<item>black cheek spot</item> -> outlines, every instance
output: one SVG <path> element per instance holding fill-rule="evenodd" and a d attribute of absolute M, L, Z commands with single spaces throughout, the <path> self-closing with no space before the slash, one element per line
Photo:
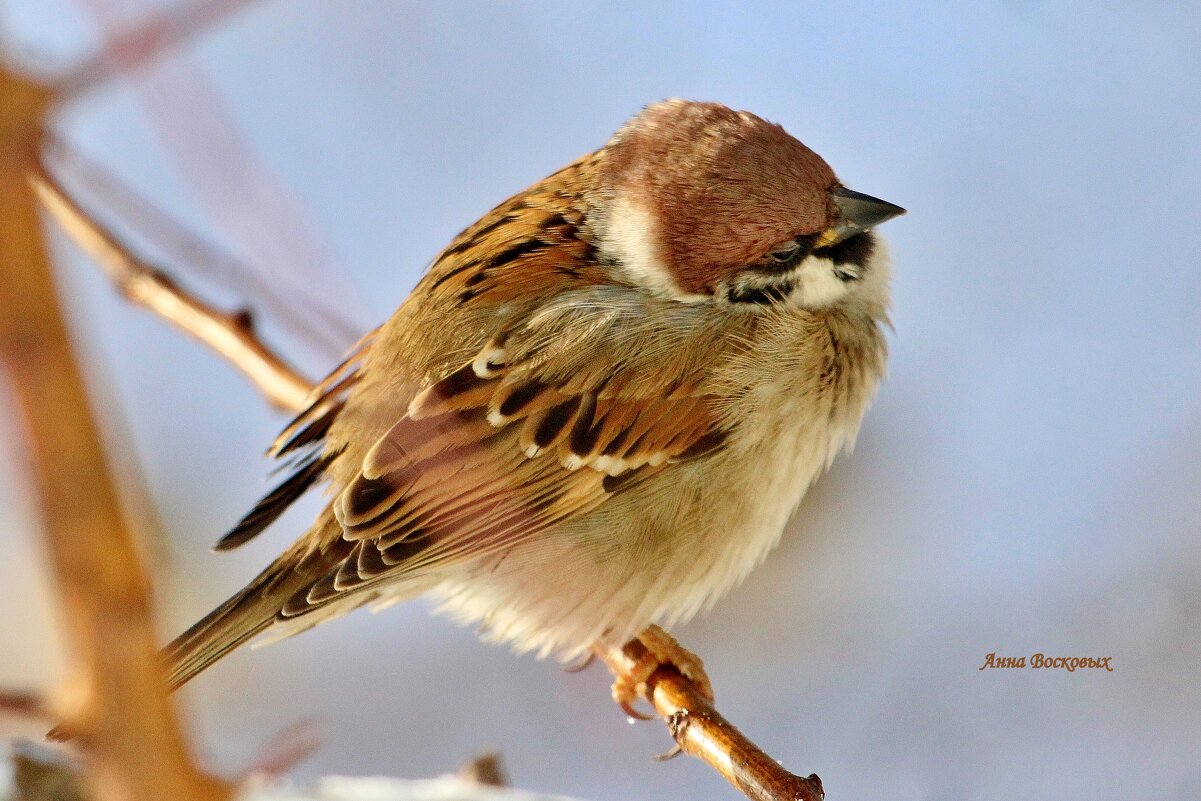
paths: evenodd
<path fill-rule="evenodd" d="M 875 247 L 875 238 L 871 232 L 863 232 L 827 248 L 823 248 L 815 252 L 823 257 L 828 258 L 837 266 L 850 264 L 859 267 L 865 267 L 872 257 Z M 859 278 L 856 274 L 853 278 Z"/>

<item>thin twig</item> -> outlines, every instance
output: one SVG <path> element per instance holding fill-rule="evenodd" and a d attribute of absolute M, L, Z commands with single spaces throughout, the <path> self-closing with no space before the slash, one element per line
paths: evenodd
<path fill-rule="evenodd" d="M 78 147 L 53 133 L 48 133 L 43 153 L 43 170 L 67 180 L 70 195 L 79 206 L 102 208 L 107 218 L 120 221 L 122 228 L 144 239 L 162 252 L 164 261 L 187 271 L 175 275 L 180 281 L 195 275 L 231 291 L 241 298 L 253 298 L 257 312 L 277 323 L 317 353 L 341 354 L 344 344 L 343 333 L 356 330 L 346 318 L 331 327 L 328 311 L 317 308 L 309 297 L 292 291 L 272 273 L 253 266 L 253 262 L 237 257 L 227 248 L 198 234 L 177 218 L 170 214 L 100 161 L 90 157 Z M 357 335 L 350 335 L 345 341 L 354 340 Z"/>
<path fill-rule="evenodd" d="M 230 246 L 273 286 L 273 293 L 289 299 L 293 314 L 306 318 L 311 323 L 291 330 L 324 358 L 333 362 L 363 331 L 346 313 L 362 306 L 345 292 L 345 284 L 329 280 L 335 269 L 332 258 L 316 234 L 317 228 L 275 172 L 260 158 L 200 63 L 184 48 L 178 48 L 143 80 L 134 81 L 131 86 L 147 113 L 147 120 L 200 206 Z M 157 0 L 75 0 L 74 4 L 89 14 L 105 40 L 120 39 L 126 29 L 123 23 L 131 9 L 140 9 L 152 18 L 159 13 Z M 211 5 L 247 3 L 251 0 L 219 0 Z M 276 307 L 263 310 L 282 318 Z"/>
<path fill-rule="evenodd" d="M 25 179 L 47 117 L 56 106 L 54 93 L 0 66 L 0 287 L 0 360 L 11 383 L 24 427 L 27 461 L 39 501 L 50 558 L 56 576 L 72 658 L 72 680 L 51 701 L 56 711 L 91 753 L 90 779 L 101 801 L 166 798 L 175 801 L 224 801 L 232 795 L 228 786 L 200 772 L 191 762 L 166 692 L 152 628 L 148 586 L 108 468 L 101 439 L 59 303 L 50 259 L 43 238 L 38 200 Z"/>
<path fill-rule="evenodd" d="M 58 83 L 60 94 L 64 99 L 73 99 L 109 82 L 116 75 L 147 67 L 164 55 L 175 51 L 178 46 L 191 40 L 230 16 L 259 0 L 202 0 L 150 15 L 134 26 L 113 37 L 105 44 L 103 52 L 75 65 Z"/>
<path fill-rule="evenodd" d="M 804 778 L 790 773 L 723 717 L 689 680 L 672 665 L 666 664 L 660 666 L 646 681 L 643 696 L 667 723 L 669 731 L 682 751 L 704 761 L 752 801 L 822 801 L 824 794 L 820 779 L 814 774 Z M 633 665 L 645 662 L 649 655 L 644 645 L 637 638 L 618 650 L 601 655 L 615 677 L 622 675 Z"/>
<path fill-rule="evenodd" d="M 11 787 L 13 794 L 8 801 L 86 801 L 95 797 L 88 792 L 85 777 L 79 761 L 71 759 L 59 751 L 31 743 L 17 741 L 11 751 Z"/>
<path fill-rule="evenodd" d="M 461 765 L 455 775 L 464 780 L 491 787 L 508 787 L 509 783 L 502 765 L 501 754 L 494 752 L 488 752 L 472 759 Z"/>
<path fill-rule="evenodd" d="M 305 719 L 294 722 L 275 734 L 260 748 L 250 764 L 241 769 L 241 774 L 246 777 L 271 777 L 282 776 L 310 757 L 322 747 L 326 739 L 320 724 L 315 719 Z"/>
<path fill-rule="evenodd" d="M 305 406 L 312 384 L 272 351 L 256 336 L 250 315 L 245 312 L 227 313 L 215 308 L 186 291 L 164 273 L 133 254 L 112 231 L 99 222 L 71 197 L 52 173 L 39 164 L 31 173 L 31 181 L 42 203 L 73 241 L 102 267 L 112 282 L 128 301 L 143 306 L 203 343 L 233 364 L 252 382 L 276 409 L 298 411 Z"/>
<path fill-rule="evenodd" d="M 40 694 L 26 691 L 2 690 L 0 694 L 0 714 L 29 719 L 49 720 L 51 716 L 45 705 L 43 698 Z"/>

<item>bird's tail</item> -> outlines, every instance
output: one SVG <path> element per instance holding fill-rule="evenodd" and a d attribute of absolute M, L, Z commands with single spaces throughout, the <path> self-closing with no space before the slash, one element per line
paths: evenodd
<path fill-rule="evenodd" d="M 298 593 L 304 592 L 325 575 L 340 559 L 340 533 L 331 513 L 327 511 L 312 529 L 247 585 L 184 632 L 162 650 L 169 690 L 175 690 L 237 648 L 274 626 L 286 602 Z M 308 626 L 291 619 L 284 634 L 290 634 Z M 309 545 L 315 541 L 331 542 L 335 544 L 315 550 Z"/>
<path fill-rule="evenodd" d="M 243 644 L 254 638 L 272 625 L 280 607 L 289 594 L 275 563 L 244 588 L 212 611 L 180 635 L 163 649 L 161 655 L 166 666 L 168 689 L 173 691 Z M 298 582 L 292 592 L 298 592 L 302 587 Z"/>
<path fill-rule="evenodd" d="M 268 629 L 275 623 L 279 610 L 291 595 L 302 591 L 313 582 L 310 571 L 296 570 L 284 560 L 292 557 L 291 548 L 245 587 L 207 615 L 165 647 L 160 653 L 165 668 L 168 690 L 174 691 L 232 651 Z M 65 742 L 75 737 L 76 733 L 60 724 L 47 733 L 51 741 Z"/>

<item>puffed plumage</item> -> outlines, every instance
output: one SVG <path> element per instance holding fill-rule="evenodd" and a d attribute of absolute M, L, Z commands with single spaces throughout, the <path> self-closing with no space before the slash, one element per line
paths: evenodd
<path fill-rule="evenodd" d="M 645 109 L 601 148 L 504 202 L 454 239 L 390 319 L 366 337 L 274 444 L 273 455 L 294 460 L 294 472 L 218 544 L 231 548 L 255 536 L 309 487 L 327 482 L 331 500 L 312 527 L 248 586 L 177 639 L 166 651 L 175 687 L 259 633 L 284 637 L 365 604 L 384 605 L 425 593 L 439 599 L 444 611 L 519 649 L 571 658 L 600 643 L 621 644 L 652 623 L 671 626 L 706 608 L 743 578 L 772 548 L 806 489 L 842 447 L 850 445 L 885 364 L 889 269 L 878 238 L 867 229 L 901 209 L 842 189 L 829 165 L 778 126 L 716 104 L 669 101 Z"/>

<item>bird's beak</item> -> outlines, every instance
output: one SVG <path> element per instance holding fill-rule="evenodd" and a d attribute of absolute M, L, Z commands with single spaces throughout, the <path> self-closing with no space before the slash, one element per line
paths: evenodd
<path fill-rule="evenodd" d="M 840 186 L 830 192 L 831 198 L 838 211 L 838 217 L 833 224 L 819 235 L 815 247 L 825 247 L 839 243 L 852 236 L 871 229 L 888 220 L 906 213 L 905 209 L 893 204 L 868 195 L 850 190 Z"/>

